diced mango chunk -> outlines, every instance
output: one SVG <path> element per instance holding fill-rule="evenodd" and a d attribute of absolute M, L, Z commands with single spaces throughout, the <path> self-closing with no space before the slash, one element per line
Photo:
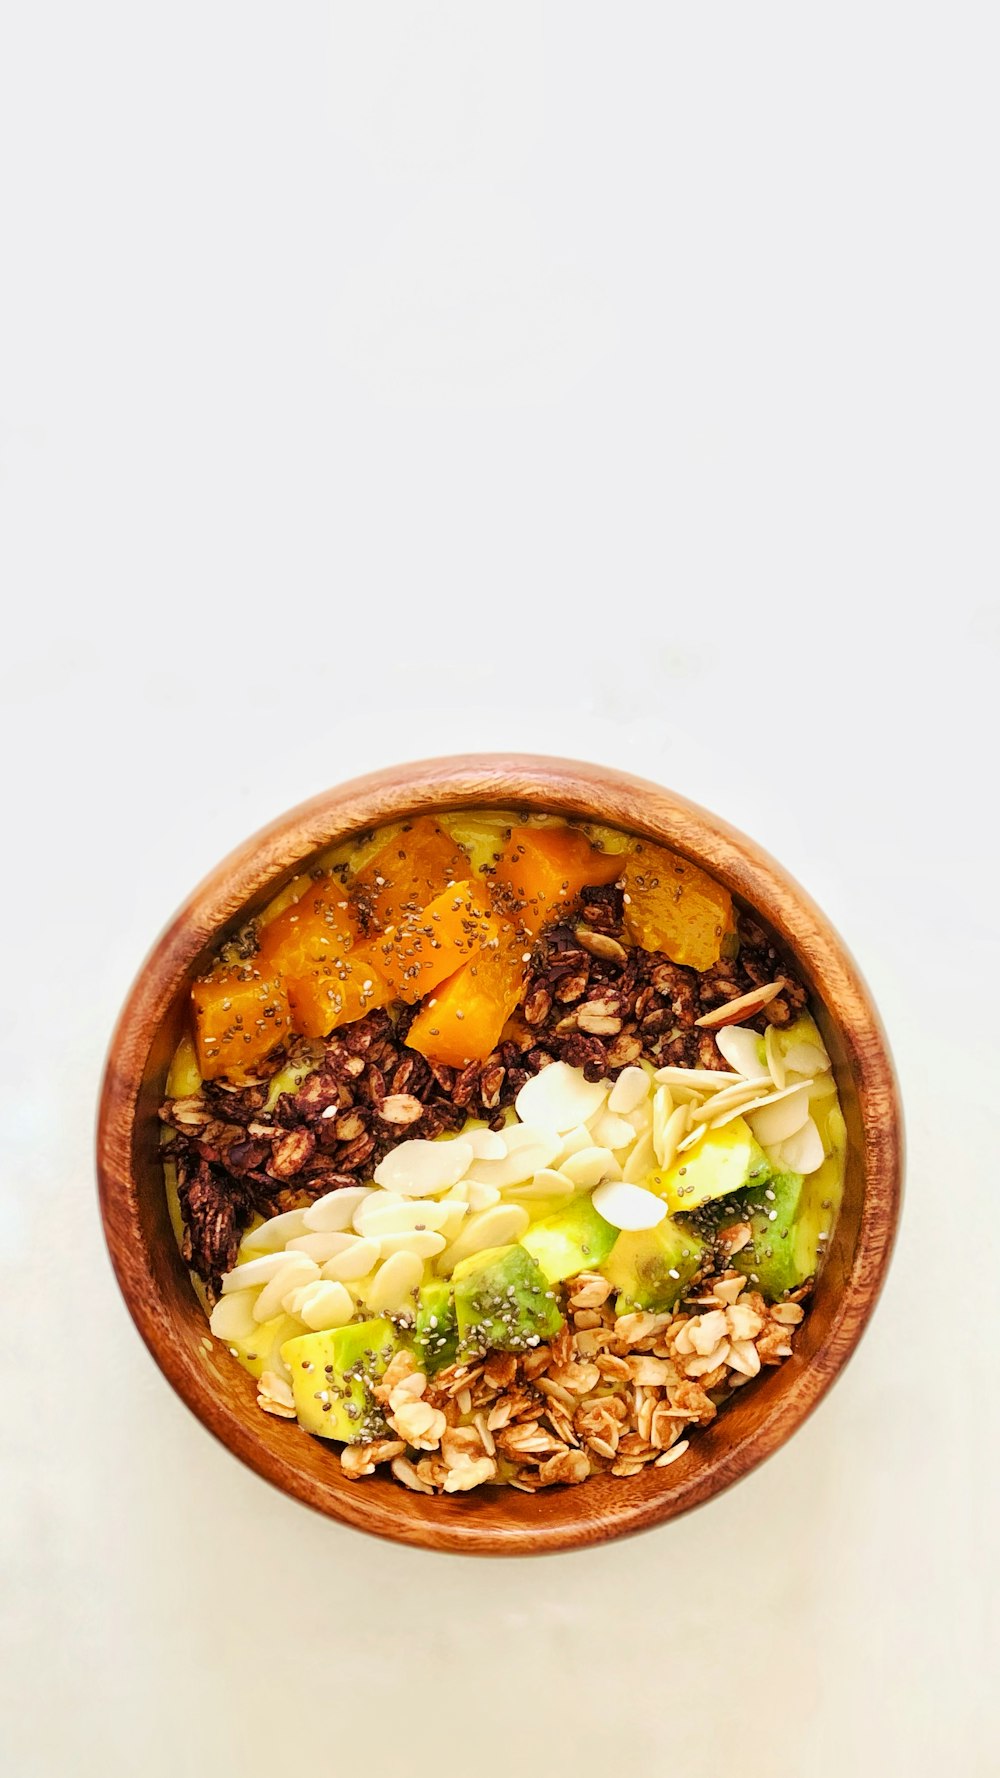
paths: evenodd
<path fill-rule="evenodd" d="M 297 902 L 283 910 L 260 934 L 260 956 L 263 964 L 280 976 L 287 993 L 293 1027 L 297 1033 L 312 1038 L 326 1037 L 337 1025 L 356 1019 L 393 997 L 368 946 L 359 943 L 358 919 L 339 880 L 329 876 L 311 884 Z"/>
<path fill-rule="evenodd" d="M 725 940 L 735 930 L 732 902 L 729 892 L 700 868 L 664 848 L 642 840 L 625 861 L 625 922 L 630 939 L 644 949 L 664 952 L 673 962 L 702 971 L 718 961 Z"/>
<path fill-rule="evenodd" d="M 531 936 L 574 900 L 585 886 L 613 883 L 622 871 L 625 858 L 598 851 L 579 830 L 568 827 L 543 827 L 523 826 L 512 829 L 510 838 L 495 868 L 494 884 L 501 900 Z"/>
<path fill-rule="evenodd" d="M 359 923 L 343 887 L 336 878 L 326 877 L 311 884 L 297 901 L 286 908 L 262 929 L 259 946 L 260 954 L 282 977 L 292 978 L 311 964 L 327 962 L 340 957 L 353 946 L 359 935 Z"/>
<path fill-rule="evenodd" d="M 324 1038 L 338 1026 L 360 1018 L 375 1008 L 386 1004 L 395 996 L 375 964 L 370 946 L 358 946 L 343 956 L 307 969 L 286 983 L 293 1027 L 297 1033 L 310 1038 Z"/>
<path fill-rule="evenodd" d="M 487 898 L 467 880 L 457 882 L 432 899 L 422 910 L 408 915 L 400 923 L 387 926 L 379 937 L 371 941 L 370 951 L 380 971 L 398 998 L 413 1004 L 482 950 L 482 946 L 498 942 L 500 926 L 490 911 Z"/>
<path fill-rule="evenodd" d="M 463 880 L 469 876 L 469 859 L 453 839 L 430 816 L 420 816 L 409 822 L 356 873 L 351 886 L 355 902 L 369 930 L 380 931 L 393 924 L 399 926 L 410 916 L 417 914 L 449 884 Z"/>
<path fill-rule="evenodd" d="M 198 1065 L 202 1076 L 208 1080 L 223 1075 L 240 1079 L 290 1035 L 291 1027 L 289 1003 L 283 982 L 270 970 L 260 967 L 255 959 L 247 964 L 218 966 L 191 986 Z"/>
<path fill-rule="evenodd" d="M 497 945 L 487 947 L 441 984 L 427 998 L 410 1027 L 406 1040 L 408 1045 L 433 1061 L 459 1068 L 486 1058 L 499 1043 L 503 1028 L 521 998 L 527 966 L 524 940 L 509 923 L 504 922 Z"/>

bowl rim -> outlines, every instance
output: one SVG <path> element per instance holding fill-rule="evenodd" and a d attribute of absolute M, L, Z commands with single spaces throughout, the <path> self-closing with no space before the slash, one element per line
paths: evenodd
<path fill-rule="evenodd" d="M 130 1315 L 159 1368 L 193 1413 L 236 1456 L 281 1490 L 341 1522 L 383 1537 L 438 1550 L 518 1555 L 570 1549 L 651 1528 L 712 1499 L 780 1448 L 822 1399 L 854 1351 L 877 1302 L 890 1260 L 901 1210 L 903 1159 L 902 1113 L 892 1059 L 878 1013 L 850 951 L 806 891 L 764 849 L 725 822 L 682 796 L 643 778 L 586 762 L 531 754 L 489 753 L 422 760 L 389 767 L 332 787 L 278 817 L 229 853 L 188 896 L 152 947 L 134 979 L 113 1032 L 103 1076 L 97 1122 L 97 1178 L 102 1225 L 116 1277 Z M 317 1488 L 314 1479 L 255 1440 L 248 1427 L 170 1335 L 171 1312 L 145 1258 L 133 1154 L 141 1089 L 154 1039 L 188 971 L 225 925 L 249 902 L 315 854 L 366 828 L 423 812 L 491 806 L 510 809 L 535 808 L 605 822 L 666 845 L 707 869 L 766 919 L 796 960 L 824 978 L 824 1001 L 844 1043 L 862 1117 L 864 1185 L 856 1247 L 823 1343 L 751 1429 L 690 1475 L 639 1501 L 623 1483 L 621 1507 L 595 1518 L 582 1498 L 574 1521 L 510 1526 L 483 1525 L 473 1512 L 439 1524 L 391 1514 L 355 1486 L 344 1499 Z"/>

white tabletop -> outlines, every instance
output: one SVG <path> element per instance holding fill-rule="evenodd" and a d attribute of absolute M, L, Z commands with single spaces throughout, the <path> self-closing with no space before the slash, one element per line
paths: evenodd
<path fill-rule="evenodd" d="M 996 1165 L 990 1126 L 997 981 L 997 328 L 995 8 L 846 6 L 296 5 L 199 0 L 157 8 L 39 0 L 0 19 L 0 579 L 10 597 L 0 636 L 8 854 L 4 883 L 2 1363 L 1 1666 L 9 1778 L 405 1772 L 498 1778 L 514 1769 L 771 1778 L 995 1773 L 998 1721 L 985 1684 L 997 1656 Z M 884 1300 L 847 1374 L 790 1446 L 723 1499 L 644 1539 L 529 1563 L 442 1558 L 382 1545 L 312 1516 L 240 1468 L 172 1395 L 136 1336 L 113 1283 L 96 1214 L 91 1147 L 100 1064 L 118 1006 L 150 940 L 192 883 L 257 825 L 330 782 L 403 758 L 494 747 L 591 757 L 671 784 L 753 834 L 806 883 L 854 949 L 882 1010 L 901 1071 L 911 1147 L 904 1226 Z"/>

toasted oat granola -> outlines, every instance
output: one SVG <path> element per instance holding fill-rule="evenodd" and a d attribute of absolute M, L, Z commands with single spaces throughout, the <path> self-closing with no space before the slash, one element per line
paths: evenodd
<path fill-rule="evenodd" d="M 692 1431 L 711 1422 L 732 1394 L 764 1366 L 775 1367 L 791 1354 L 807 1286 L 780 1304 L 768 1304 L 740 1272 L 725 1271 L 700 1280 L 697 1302 L 685 1301 L 674 1313 L 616 1315 L 602 1274 L 580 1273 L 565 1289 L 562 1306 L 568 1319 L 557 1337 L 526 1356 L 452 1365 L 431 1378 L 419 1371 L 409 1352 L 392 1360 L 408 1383 L 410 1396 L 438 1414 L 434 1436 L 406 1449 L 388 1439 L 343 1448 L 341 1460 L 345 1475 L 356 1480 L 387 1463 L 396 1479 L 419 1493 L 449 1492 L 499 1481 L 532 1492 L 560 1483 L 578 1484 L 594 1474 L 635 1475 L 647 1466 L 666 1467 L 687 1452 Z M 389 1401 L 394 1378 L 387 1372 L 375 1394 Z M 389 1422 L 404 1439 L 406 1429 L 390 1416 Z"/>

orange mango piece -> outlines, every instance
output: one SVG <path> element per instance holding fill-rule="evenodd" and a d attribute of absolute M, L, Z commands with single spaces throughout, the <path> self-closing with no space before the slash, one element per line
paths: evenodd
<path fill-rule="evenodd" d="M 357 916 L 340 881 L 329 875 L 310 884 L 301 897 L 267 924 L 261 932 L 259 954 L 263 964 L 281 978 L 287 993 L 293 1029 L 299 1034 L 312 1038 L 325 1037 L 338 1025 L 358 1018 L 393 997 L 368 946 L 359 943 L 360 930 Z"/>
<path fill-rule="evenodd" d="M 290 978 L 306 971 L 309 966 L 334 961 L 349 951 L 359 936 L 359 923 L 344 888 L 337 879 L 328 876 L 311 883 L 299 899 L 285 909 L 264 927 L 260 935 L 259 954 L 277 974 Z"/>
<path fill-rule="evenodd" d="M 577 829 L 526 826 L 512 829 L 508 843 L 495 867 L 494 884 L 503 903 L 516 915 L 524 929 L 532 936 L 578 896 L 585 886 L 612 883 L 620 876 L 625 857 L 601 852 Z"/>
<path fill-rule="evenodd" d="M 220 965 L 191 986 L 198 1065 L 203 1078 L 210 1079 L 223 1075 L 240 1080 L 291 1033 L 290 1009 L 285 987 L 273 972 L 261 970 L 255 961 L 235 966 Z"/>
<path fill-rule="evenodd" d="M 339 1025 L 361 1018 L 374 1008 L 385 1004 L 393 998 L 393 992 L 375 965 L 370 946 L 357 946 L 345 956 L 314 964 L 288 980 L 286 984 L 293 1026 L 297 1033 L 310 1038 L 324 1038 Z"/>
<path fill-rule="evenodd" d="M 375 964 L 397 997 L 410 1004 L 417 1001 L 499 936 L 499 927 L 484 898 L 468 879 L 454 884 L 429 901 L 422 910 L 408 915 L 398 924 L 390 924 L 369 945 Z"/>
<path fill-rule="evenodd" d="M 504 1027 L 522 997 L 526 968 L 524 938 L 506 921 L 497 944 L 486 948 L 430 993 L 411 1025 L 405 1042 L 430 1060 L 458 1068 L 486 1058 L 498 1044 Z"/>
<path fill-rule="evenodd" d="M 449 884 L 468 878 L 469 857 L 429 815 L 413 819 L 355 874 L 352 885 L 352 892 L 370 930 L 380 931 L 393 924 L 400 926 L 408 917 L 418 913 Z"/>
<path fill-rule="evenodd" d="M 662 847 L 643 841 L 630 853 L 625 864 L 625 922 L 630 939 L 644 949 L 664 952 L 673 962 L 704 971 L 718 960 L 725 940 L 735 927 L 730 893 L 698 867 Z"/>

